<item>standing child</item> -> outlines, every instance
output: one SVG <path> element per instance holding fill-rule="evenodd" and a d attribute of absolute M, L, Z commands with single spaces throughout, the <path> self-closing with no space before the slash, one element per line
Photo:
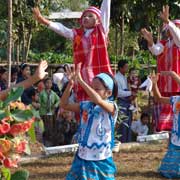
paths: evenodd
<path fill-rule="evenodd" d="M 115 179 L 114 176 L 116 169 L 115 165 L 112 158 L 112 150 L 114 139 L 114 128 L 117 117 L 117 107 L 113 100 L 116 98 L 118 88 L 116 82 L 112 76 L 105 73 L 101 73 L 95 76 L 92 82 L 92 89 L 82 78 L 80 72 L 80 67 L 78 63 L 76 72 L 68 70 L 70 80 L 68 85 L 61 99 L 61 107 L 67 110 L 73 111 L 80 114 L 79 141 L 78 139 L 79 146 L 78 151 L 73 162 L 71 169 L 66 178 L 66 180 L 83 179 Z M 68 98 L 73 87 L 74 83 L 75 78 L 84 90 L 85 90 L 89 97 L 90 101 L 82 101 L 79 103 L 69 103 Z"/>
<path fill-rule="evenodd" d="M 90 85 L 94 77 L 98 74 L 102 72 L 106 72 L 112 74 L 110 63 L 107 50 L 107 42 L 109 29 L 110 13 L 110 8 L 111 0 L 103 0 L 102 5 L 100 10 L 97 8 L 92 6 L 86 9 L 82 14 L 80 19 L 80 23 L 81 27 L 77 29 L 70 29 L 64 26 L 60 23 L 52 22 L 42 16 L 38 8 L 37 7 L 33 9 L 34 15 L 36 20 L 40 23 L 48 26 L 52 30 L 61 35 L 73 41 L 73 46 L 74 60 L 75 68 L 79 62 L 82 64 L 81 69 L 81 74 L 87 84 Z M 79 84 L 75 88 L 75 92 L 77 101 L 86 100 L 88 97 L 84 90 L 83 90 Z"/>
<path fill-rule="evenodd" d="M 161 103 L 167 104 L 171 104 L 172 105 L 173 113 L 173 125 L 171 133 L 171 137 L 167 152 L 161 163 L 159 170 L 160 173 L 167 178 L 180 178 L 180 96 L 175 96 L 167 97 L 161 96 L 160 92 L 157 85 L 158 77 L 159 76 L 152 76 L 153 84 L 153 90 L 155 98 Z M 169 74 L 173 79 L 179 83 L 180 83 L 180 77 L 174 72 L 169 72 Z"/>
<path fill-rule="evenodd" d="M 43 141 L 43 140 L 44 124 L 42 120 L 43 119 L 37 118 L 35 120 L 35 125 L 34 123 L 35 128 L 36 140 L 37 140 L 42 143 Z M 30 92 L 29 95 L 32 100 L 32 104 L 31 104 L 35 110 L 39 111 L 40 105 L 39 100 L 39 96 L 38 89 L 37 91 L 34 87 Z"/>
<path fill-rule="evenodd" d="M 138 75 L 138 71 L 136 69 L 132 68 L 129 71 L 129 75 L 127 79 L 129 88 L 130 91 L 134 93 L 132 94 L 137 94 L 138 92 L 139 87 L 141 83 L 140 79 Z M 129 109 L 133 111 L 137 110 L 138 109 L 137 96 L 132 96 L 131 101 L 131 105 Z"/>
<path fill-rule="evenodd" d="M 45 142 L 44 140 L 45 145 L 49 145 L 52 143 L 53 143 L 52 137 L 54 132 L 54 128 L 56 116 L 55 111 L 56 109 L 59 105 L 59 97 L 52 89 L 51 91 L 52 86 L 52 82 L 51 78 L 48 78 L 44 80 L 45 88 L 39 95 L 39 99 L 40 107 L 39 112 L 41 117 L 42 117 L 44 124 L 45 128 L 44 137 Z"/>

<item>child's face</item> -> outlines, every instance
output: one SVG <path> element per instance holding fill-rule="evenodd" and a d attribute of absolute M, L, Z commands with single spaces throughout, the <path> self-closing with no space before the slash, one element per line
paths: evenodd
<path fill-rule="evenodd" d="M 31 74 L 30 68 L 31 67 L 27 66 L 22 70 L 22 73 L 23 77 L 28 78 Z"/>
<path fill-rule="evenodd" d="M 1 79 L 5 81 L 9 80 L 8 79 L 8 72 L 7 71 L 5 72 L 1 75 Z"/>
<path fill-rule="evenodd" d="M 106 88 L 103 84 L 98 78 L 94 78 L 92 82 L 92 88 L 100 95 L 102 99 L 106 99 L 111 96 L 112 92 Z"/>
<path fill-rule="evenodd" d="M 62 114 L 62 117 L 68 121 L 71 121 L 73 118 L 72 112 L 70 111 L 64 110 Z"/>
<path fill-rule="evenodd" d="M 148 123 L 148 116 L 147 118 L 146 116 L 142 118 L 141 121 L 143 125 L 147 125 Z"/>
<path fill-rule="evenodd" d="M 11 81 L 13 82 L 17 80 L 18 74 L 16 71 L 15 73 L 13 73 L 11 77 Z"/>
<path fill-rule="evenodd" d="M 95 14 L 91 12 L 87 11 L 88 12 L 85 12 L 82 18 L 82 26 L 87 29 L 93 28 L 98 22 L 98 18 L 97 18 L 96 14 Z"/>
<path fill-rule="evenodd" d="M 134 78 L 138 76 L 138 72 L 136 70 L 132 70 L 130 73 L 130 78 Z"/>
<path fill-rule="evenodd" d="M 32 100 L 37 101 L 38 101 L 39 97 L 39 94 L 37 93 L 36 92 L 34 96 L 32 96 Z"/>
<path fill-rule="evenodd" d="M 132 70 L 130 73 L 131 76 L 137 76 L 138 74 L 136 70 Z"/>
<path fill-rule="evenodd" d="M 47 80 L 45 83 L 45 88 L 47 89 L 51 89 L 52 87 L 52 81 L 51 80 Z"/>

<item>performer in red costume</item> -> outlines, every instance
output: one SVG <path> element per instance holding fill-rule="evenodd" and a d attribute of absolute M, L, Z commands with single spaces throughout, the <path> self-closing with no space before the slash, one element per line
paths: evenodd
<path fill-rule="evenodd" d="M 173 80 L 171 76 L 164 76 L 160 73 L 163 71 L 173 71 L 180 75 L 180 20 L 175 20 L 171 21 L 169 18 L 169 6 L 164 6 L 160 16 L 164 24 L 163 28 L 166 32 L 166 34 L 168 38 L 166 40 L 162 40 L 154 45 L 152 34 L 145 29 L 142 29 L 141 31 L 144 37 L 148 42 L 149 49 L 152 53 L 153 54 L 157 56 L 157 70 L 160 75 L 158 83 L 158 87 L 162 95 L 163 96 L 167 97 L 171 96 L 178 95 L 180 94 L 180 85 L 179 85 Z M 167 130 L 171 130 L 172 126 L 173 113 L 172 110 L 171 106 L 167 104 L 166 105 L 157 103 L 155 103 L 154 116 L 157 131 Z"/>
<path fill-rule="evenodd" d="M 38 8 L 34 8 L 33 10 L 35 18 L 38 22 L 48 26 L 52 30 L 61 35 L 73 41 L 73 45 L 74 61 L 75 67 L 79 63 L 81 63 L 81 74 L 86 83 L 91 84 L 93 78 L 98 74 L 104 72 L 112 74 L 112 70 L 111 70 L 109 58 L 107 50 L 107 39 L 109 30 L 110 12 L 110 8 L 111 0 L 103 0 L 101 7 L 101 9 L 91 6 L 84 11 L 80 19 L 80 23 L 81 27 L 77 29 L 70 29 L 66 27 L 60 23 L 50 21 L 42 16 Z M 88 99 L 88 97 L 83 89 L 79 85 L 75 86 L 76 101 L 80 101 Z"/>

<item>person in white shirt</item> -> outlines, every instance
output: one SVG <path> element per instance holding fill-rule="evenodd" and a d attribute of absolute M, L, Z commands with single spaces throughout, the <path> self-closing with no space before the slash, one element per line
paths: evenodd
<path fill-rule="evenodd" d="M 118 71 L 115 76 L 118 86 L 118 104 L 120 113 L 127 117 L 120 125 L 120 126 L 117 131 L 118 131 L 119 134 L 121 134 L 120 140 L 122 143 L 125 142 L 130 142 L 131 140 L 131 129 L 130 129 L 132 118 L 132 112 L 129 108 L 131 104 L 131 98 L 136 95 L 136 94 L 128 90 L 128 86 L 126 74 L 128 71 L 128 63 L 127 61 L 122 59 L 118 63 Z"/>
<path fill-rule="evenodd" d="M 157 56 L 157 70 L 159 74 L 162 71 L 173 71 L 177 73 L 178 74 L 180 74 L 180 20 L 178 19 L 174 20 L 170 20 L 169 17 L 169 6 L 165 5 L 167 6 L 163 6 L 162 12 L 160 13 L 160 17 L 163 23 L 163 30 L 165 31 L 167 38 L 159 41 L 160 42 L 154 43 L 152 33 L 150 32 L 145 28 L 142 29 L 141 32 L 144 38 L 147 40 L 149 49 L 153 55 Z M 156 131 L 171 130 L 173 117 L 172 108 L 170 105 L 165 105 L 161 103 L 156 102 L 154 106 L 154 118 L 156 126 Z M 164 76 L 160 75 L 158 83 L 158 87 L 162 95 L 167 97 L 168 96 L 180 95 L 179 88 L 180 90 L 180 85 L 179 85 L 173 80 L 171 76 Z"/>
<path fill-rule="evenodd" d="M 149 115 L 146 113 L 142 113 L 140 119 L 136 121 L 133 121 L 131 125 L 131 129 L 133 133 L 133 135 L 135 138 L 135 140 L 137 136 L 140 136 L 147 135 L 149 130 L 148 125 L 149 119 Z"/>

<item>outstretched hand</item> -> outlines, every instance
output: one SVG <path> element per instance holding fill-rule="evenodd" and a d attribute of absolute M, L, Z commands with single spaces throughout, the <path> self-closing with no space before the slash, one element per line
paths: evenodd
<path fill-rule="evenodd" d="M 149 32 L 146 28 L 142 28 L 141 31 L 142 36 L 148 41 L 148 45 L 151 46 L 152 46 L 154 42 L 153 41 L 153 37 L 151 32 Z"/>
<path fill-rule="evenodd" d="M 46 25 L 49 25 L 50 23 L 50 21 L 42 16 L 40 11 L 38 7 L 35 7 L 32 9 L 34 17 L 39 23 Z"/>
<path fill-rule="evenodd" d="M 163 21 L 165 23 L 169 23 L 169 7 L 170 6 L 166 5 L 164 6 L 163 7 L 163 8 L 161 12 L 160 13 L 160 17 Z"/>
<path fill-rule="evenodd" d="M 70 83 L 73 83 L 77 81 L 81 81 L 82 79 L 80 71 L 81 69 L 81 63 L 79 63 L 79 65 L 78 63 L 75 71 L 75 66 L 74 65 L 72 66 L 66 66 L 66 70 L 67 76 L 69 80 Z"/>
<path fill-rule="evenodd" d="M 34 17 L 39 23 L 42 16 L 38 7 L 35 7 L 32 9 Z"/>
<path fill-rule="evenodd" d="M 157 83 L 159 79 L 159 73 L 155 74 L 156 73 L 153 73 L 149 76 L 152 81 L 153 84 L 157 84 Z"/>
<path fill-rule="evenodd" d="M 34 75 L 34 77 L 38 78 L 40 80 L 44 79 L 44 78 L 48 73 L 44 70 L 46 70 L 48 66 L 47 61 L 43 60 L 45 61 L 41 61 L 38 66 L 38 67 L 35 72 Z"/>
<path fill-rule="evenodd" d="M 73 66 L 67 65 L 65 68 L 67 77 L 69 81 L 69 83 L 74 84 L 75 79 L 75 75 L 74 64 Z"/>

